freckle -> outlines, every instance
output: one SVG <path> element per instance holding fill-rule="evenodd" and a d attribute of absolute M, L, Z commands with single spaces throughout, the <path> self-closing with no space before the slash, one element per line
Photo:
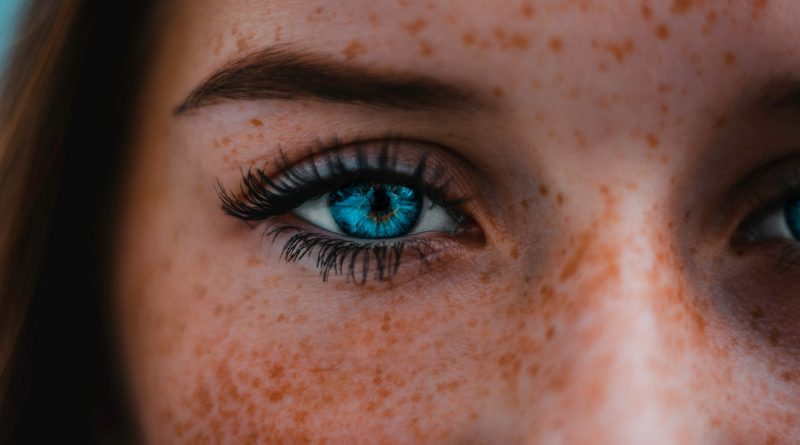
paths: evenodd
<path fill-rule="evenodd" d="M 345 48 L 343 51 L 344 54 L 347 59 L 352 59 L 366 52 L 367 48 L 364 44 L 357 40 L 352 40 Z"/>
<path fill-rule="evenodd" d="M 517 259 L 519 256 L 519 252 L 515 245 L 510 252 L 510 256 L 514 259 Z"/>
<path fill-rule="evenodd" d="M 665 40 L 669 38 L 670 33 L 669 29 L 666 25 L 662 24 L 656 27 L 655 32 L 656 36 L 663 40 Z"/>
<path fill-rule="evenodd" d="M 551 51 L 555 53 L 560 53 L 563 47 L 563 43 L 560 38 L 556 37 L 554 37 L 549 40 L 548 45 Z"/>
<path fill-rule="evenodd" d="M 549 194 L 549 190 L 547 186 L 543 185 L 542 184 L 539 188 L 539 192 L 542 197 L 546 196 Z"/>
<path fill-rule="evenodd" d="M 250 122 L 252 126 L 256 127 L 260 127 L 263 126 L 263 122 L 260 120 L 256 118 L 252 118 Z"/>
<path fill-rule="evenodd" d="M 523 208 L 527 210 L 527 208 L 528 210 L 530 205 L 528 200 L 524 198 L 522 200 L 521 198 L 520 204 Z"/>
<path fill-rule="evenodd" d="M 479 278 L 482 284 L 488 284 L 491 280 L 491 276 L 489 273 L 485 272 L 481 274 Z"/>
<path fill-rule="evenodd" d="M 503 97 L 504 96 L 504 92 L 502 88 L 498 87 L 493 87 L 492 90 L 492 95 L 499 99 Z"/>
<path fill-rule="evenodd" d="M 718 15 L 716 11 L 712 10 L 706 16 L 706 24 L 709 26 L 713 25 L 717 22 L 718 18 Z"/>
<path fill-rule="evenodd" d="M 726 65 L 731 66 L 735 64 L 736 62 L 736 57 L 733 53 L 729 52 L 724 53 L 724 60 Z"/>
<path fill-rule="evenodd" d="M 670 110 L 670 107 L 665 104 L 663 104 L 660 106 L 660 110 L 662 114 L 669 114 Z"/>
<path fill-rule="evenodd" d="M 530 19 L 534 17 L 535 13 L 535 11 L 533 7 L 530 2 L 524 2 L 521 8 L 521 13 L 526 19 Z"/>
<path fill-rule="evenodd" d="M 642 12 L 642 16 L 647 20 L 651 19 L 652 17 L 652 11 L 650 7 L 647 3 L 642 3 L 641 12 Z"/>
<path fill-rule="evenodd" d="M 780 373 L 780 379 L 786 382 L 790 382 L 794 380 L 795 378 L 795 373 L 787 370 Z"/>
<path fill-rule="evenodd" d="M 556 196 L 556 201 L 559 206 L 563 205 L 565 201 L 565 197 L 559 192 Z"/>
<path fill-rule="evenodd" d="M 772 346 L 779 346 L 780 336 L 779 332 L 776 328 L 772 328 L 769 332 L 769 341 Z"/>
<path fill-rule="evenodd" d="M 501 42 L 501 44 L 507 40 L 507 35 L 505 30 L 499 27 L 496 27 L 493 31 L 494 34 L 496 39 Z"/>
<path fill-rule="evenodd" d="M 760 12 L 764 9 L 765 9 L 768 3 L 768 0 L 752 0 L 752 6 L 754 11 L 754 15 Z"/>
<path fill-rule="evenodd" d="M 368 15 L 368 19 L 373 26 L 374 27 L 378 25 L 380 21 L 379 18 L 379 17 L 376 13 L 372 12 L 371 11 Z"/>
<path fill-rule="evenodd" d="M 269 400 L 272 402 L 277 402 L 283 399 L 284 397 L 284 393 L 280 391 L 272 391 L 269 396 Z"/>
<path fill-rule="evenodd" d="M 726 126 L 727 124 L 727 120 L 728 119 L 723 116 L 718 118 L 713 122 L 712 127 L 716 129 L 722 128 Z"/>
<path fill-rule="evenodd" d="M 224 146 L 228 146 L 231 142 L 231 139 L 227 137 L 223 137 L 222 141 L 222 145 Z"/>
<path fill-rule="evenodd" d="M 427 21 L 423 19 L 418 19 L 410 23 L 402 25 L 409 33 L 413 35 L 418 33 L 427 27 Z"/>
<path fill-rule="evenodd" d="M 475 43 L 475 37 L 473 33 L 469 32 L 462 34 L 462 42 L 464 45 L 469 47 L 474 45 Z"/>
<path fill-rule="evenodd" d="M 553 338 L 555 334 L 555 330 L 553 326 L 549 326 L 546 331 L 545 334 L 545 339 L 548 340 L 552 339 Z"/>
<path fill-rule="evenodd" d="M 434 53 L 434 48 L 428 43 L 424 41 L 422 41 L 419 45 L 419 53 L 424 57 L 431 57 Z"/>
<path fill-rule="evenodd" d="M 623 63 L 625 59 L 629 54 L 633 52 L 634 48 L 634 45 L 631 39 L 626 39 L 620 44 L 614 44 L 612 43 L 607 45 L 607 48 L 619 63 Z"/>
<path fill-rule="evenodd" d="M 645 137 L 647 144 L 652 148 L 658 147 L 660 145 L 660 141 L 658 137 L 657 137 L 651 133 L 648 133 Z"/>
<path fill-rule="evenodd" d="M 240 51 L 244 51 L 247 47 L 247 40 L 243 38 L 239 38 L 238 40 L 237 38 L 237 49 Z"/>
<path fill-rule="evenodd" d="M 529 47 L 528 39 L 524 36 L 520 34 L 513 34 L 511 38 L 511 46 L 521 49 L 525 49 Z"/>
<path fill-rule="evenodd" d="M 676 14 L 685 14 L 693 7 L 696 0 L 674 0 L 671 7 L 671 11 Z"/>
<path fill-rule="evenodd" d="M 280 313 L 277 318 L 277 321 L 280 322 L 285 321 L 287 317 L 286 316 L 285 314 L 281 313 Z"/>
<path fill-rule="evenodd" d="M 579 130 L 575 130 L 574 135 L 578 144 L 580 148 L 586 148 L 587 145 L 585 137 L 581 131 Z"/>
<path fill-rule="evenodd" d="M 308 22 L 316 22 L 322 14 L 324 10 L 323 6 L 317 6 L 313 11 L 308 14 L 307 14 L 306 18 Z"/>
<path fill-rule="evenodd" d="M 662 94 L 670 92 L 672 89 L 672 87 L 670 85 L 661 83 L 663 84 L 659 84 L 657 88 L 657 91 Z"/>

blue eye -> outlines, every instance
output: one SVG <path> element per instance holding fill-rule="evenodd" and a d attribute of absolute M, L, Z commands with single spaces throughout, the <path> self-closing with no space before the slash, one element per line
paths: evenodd
<path fill-rule="evenodd" d="M 795 239 L 800 239 L 800 200 L 796 200 L 788 203 L 784 208 L 785 219 L 789 230 Z"/>
<path fill-rule="evenodd" d="M 403 237 L 410 234 L 432 231 L 454 231 L 458 223 L 442 207 L 433 203 L 420 192 L 410 187 L 398 184 L 361 181 L 348 184 L 312 200 L 307 201 L 294 210 L 295 214 L 313 224 L 331 232 L 354 238 L 371 240 Z"/>
<path fill-rule="evenodd" d="M 748 231 L 749 237 L 754 241 L 762 241 L 778 239 L 787 239 L 800 241 L 800 199 L 796 199 L 788 202 L 781 207 L 776 209 L 755 223 Z"/>
<path fill-rule="evenodd" d="M 416 224 L 421 213 L 422 203 L 421 196 L 409 187 L 393 184 L 386 184 L 366 183 L 362 182 L 345 186 L 329 194 L 328 205 L 333 218 L 340 230 L 349 236 L 368 239 L 391 238 L 402 236 L 408 233 Z"/>

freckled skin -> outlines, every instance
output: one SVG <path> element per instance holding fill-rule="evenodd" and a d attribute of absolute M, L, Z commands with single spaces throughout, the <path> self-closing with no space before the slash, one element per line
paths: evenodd
<path fill-rule="evenodd" d="M 750 254 L 735 255 L 729 247 L 731 230 L 710 230 L 708 221 L 732 227 L 740 221 L 720 221 L 722 171 L 701 169 L 759 155 L 745 148 L 709 161 L 721 134 L 748 126 L 727 108 L 745 82 L 772 73 L 800 72 L 800 4 L 792 0 L 748 1 L 687 0 L 635 2 L 608 0 L 467 1 L 409 1 L 275 2 L 187 0 L 166 7 L 159 46 L 139 101 L 119 239 L 117 311 L 130 387 L 148 444 L 790 444 L 800 442 L 800 342 L 789 315 L 800 313 L 796 286 Z M 379 137 L 395 133 L 447 146 L 480 169 L 483 189 L 470 204 L 487 241 L 424 269 L 403 265 L 394 284 L 371 282 L 358 286 L 338 276 L 323 284 L 311 260 L 292 265 L 280 259 L 280 246 L 220 210 L 215 184 L 237 189 L 241 168 L 275 160 L 279 146 L 294 151 L 330 138 Z M 447 111 L 423 115 L 308 102 L 225 102 L 175 118 L 172 110 L 195 85 L 229 59 L 277 42 L 377 68 L 436 76 L 474 87 L 495 105 L 475 116 Z M 755 138 L 765 152 L 766 131 Z"/>

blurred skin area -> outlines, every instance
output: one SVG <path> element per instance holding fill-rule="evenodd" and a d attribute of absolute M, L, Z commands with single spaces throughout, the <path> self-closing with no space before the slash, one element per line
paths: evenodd
<path fill-rule="evenodd" d="M 764 106 L 760 87 L 800 76 L 800 4 L 794 0 L 649 0 L 414 1 L 410 0 L 274 1 L 178 0 L 165 10 L 158 48 L 137 109 L 118 254 L 118 314 L 136 407 L 149 443 L 424 444 L 785 444 L 800 442 L 800 266 L 780 261 L 792 240 L 736 242 L 744 221 L 781 193 L 781 172 L 800 168 L 800 107 Z M 322 281 L 313 256 L 292 264 L 280 258 L 284 238 L 263 237 L 265 223 L 247 224 L 222 212 L 216 184 L 238 191 L 243 169 L 262 165 L 274 173 L 280 148 L 294 162 L 326 140 L 361 141 L 389 135 L 420 141 L 446 165 L 457 193 L 471 196 L 463 210 L 483 234 L 480 243 L 455 238 L 425 266 L 406 258 L 391 282 L 355 283 L 341 275 Z M 193 89 L 226 63 L 277 44 L 379 72 L 423 75 L 472 90 L 487 106 L 444 110 L 399 110 L 308 100 L 221 100 L 176 116 L 174 110 Z M 758 175 L 757 200 L 747 178 L 766 164 L 778 166 Z"/>

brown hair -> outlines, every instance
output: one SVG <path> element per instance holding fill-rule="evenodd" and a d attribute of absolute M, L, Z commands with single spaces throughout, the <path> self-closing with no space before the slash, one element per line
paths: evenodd
<path fill-rule="evenodd" d="M 30 0 L 6 71 L 0 97 L 0 443 L 44 443 L 47 438 L 76 443 L 119 442 L 119 438 L 133 434 L 116 371 L 113 332 L 109 322 L 108 283 L 109 234 L 114 223 L 116 182 L 124 154 L 127 126 L 147 42 L 145 28 L 150 7 L 147 1 L 59 0 Z"/>

